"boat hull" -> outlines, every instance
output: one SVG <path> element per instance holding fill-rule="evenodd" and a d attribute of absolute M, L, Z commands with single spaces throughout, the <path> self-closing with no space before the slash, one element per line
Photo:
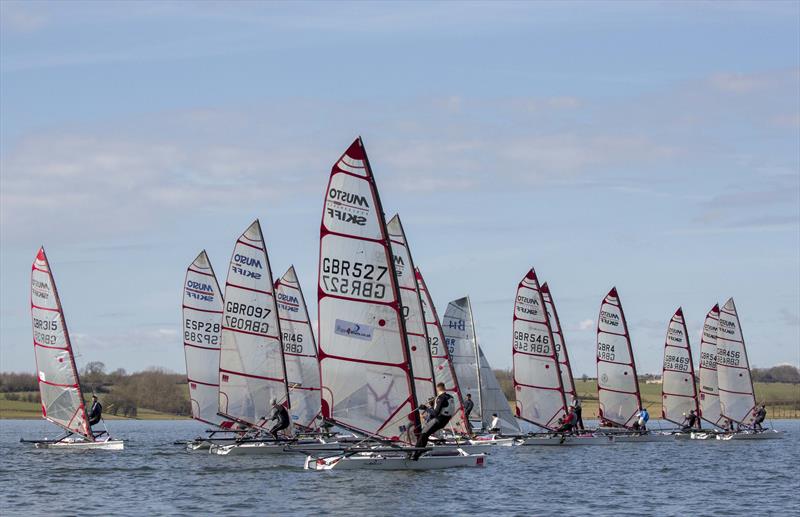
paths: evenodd
<path fill-rule="evenodd" d="M 615 442 L 616 437 L 612 435 L 580 436 L 561 436 L 552 435 L 548 436 L 534 436 L 523 439 L 520 445 L 527 446 L 596 446 L 611 445 Z"/>
<path fill-rule="evenodd" d="M 416 460 L 410 460 L 404 455 L 386 455 L 366 452 L 347 456 L 340 456 L 325 458 L 316 458 L 308 456 L 305 462 L 305 469 L 310 470 L 428 470 L 454 468 L 484 467 L 486 460 L 486 454 L 471 454 L 425 455 Z"/>
<path fill-rule="evenodd" d="M 224 456 L 230 455 L 234 456 L 255 455 L 274 455 L 291 453 L 296 455 L 296 450 L 287 450 L 287 446 L 304 451 L 322 450 L 337 446 L 337 443 L 324 443 L 317 441 L 306 443 L 291 442 L 279 443 L 268 441 L 266 442 L 246 442 L 234 444 L 210 444 L 208 448 L 208 453 Z"/>
<path fill-rule="evenodd" d="M 666 434 L 649 432 L 646 434 L 627 434 L 617 433 L 610 435 L 614 437 L 615 442 L 620 443 L 642 443 L 665 442 L 671 442 L 675 440 L 675 435 L 671 434 Z"/>
<path fill-rule="evenodd" d="M 34 447 L 40 449 L 75 450 L 124 450 L 124 442 L 121 440 L 108 440 L 106 441 L 97 441 L 93 442 L 85 441 L 80 441 L 38 442 L 34 443 Z"/>

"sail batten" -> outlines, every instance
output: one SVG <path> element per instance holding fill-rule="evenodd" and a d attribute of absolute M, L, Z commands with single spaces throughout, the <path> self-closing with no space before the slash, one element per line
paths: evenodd
<path fill-rule="evenodd" d="M 679 425 L 683 424 L 684 420 L 692 409 L 699 417 L 700 411 L 698 402 L 694 368 L 688 331 L 681 308 L 677 308 L 669 323 L 665 340 L 662 373 L 662 418 Z"/>
<path fill-rule="evenodd" d="M 182 331 L 192 417 L 197 420 L 212 425 L 220 425 L 225 419 L 218 415 L 219 403 L 219 363 L 222 334 L 223 301 L 219 285 L 205 250 L 203 250 L 188 267 L 184 282 L 183 305 L 182 304 L 183 324 Z"/>
<path fill-rule="evenodd" d="M 259 221 L 255 220 L 236 241 L 229 267 L 225 288 L 219 373 L 219 413 L 223 416 L 253 426 L 263 425 L 273 399 L 291 408 L 287 382 L 280 325 L 268 255 Z"/>
<path fill-rule="evenodd" d="M 516 294 L 513 318 L 512 356 L 513 366 L 513 379 L 516 398 L 516 416 L 546 429 L 555 429 L 558 425 L 558 420 L 564 416 L 567 410 L 562 377 L 549 317 L 535 272 L 532 268 L 519 283 Z"/>
<path fill-rule="evenodd" d="M 312 329 L 304 296 L 293 266 L 292 265 L 275 285 L 286 367 L 287 380 L 292 394 L 292 404 L 290 415 L 294 423 L 308 429 L 318 428 L 317 419 L 321 412 L 321 393 L 316 341 Z"/>
<path fill-rule="evenodd" d="M 641 400 L 637 376 L 630 338 L 622 306 L 616 288 L 612 288 L 602 302 L 598 318 L 596 359 L 597 369 L 597 382 L 599 405 L 599 415 L 601 420 L 619 426 L 628 427 L 632 425 L 641 406 Z"/>
<path fill-rule="evenodd" d="M 719 319 L 717 331 L 717 346 L 716 361 L 720 407 L 721 416 L 744 425 L 752 425 L 756 404 L 748 357 L 737 311 L 733 299 L 731 297 L 719 311 Z"/>
<path fill-rule="evenodd" d="M 386 439 L 411 441 L 410 430 L 419 425 L 413 373 L 394 261 L 378 192 L 362 141 L 358 137 L 332 168 L 324 202 L 321 227 L 318 294 L 319 320 L 319 355 L 323 416 L 347 428 Z"/>
<path fill-rule="evenodd" d="M 73 351 L 61 303 L 52 272 L 43 247 L 40 248 L 32 265 L 31 282 L 31 308 L 33 341 L 43 417 L 47 420 L 62 427 L 70 432 L 80 434 L 88 440 L 94 441 L 94 437 L 88 424 L 88 419 Z"/>

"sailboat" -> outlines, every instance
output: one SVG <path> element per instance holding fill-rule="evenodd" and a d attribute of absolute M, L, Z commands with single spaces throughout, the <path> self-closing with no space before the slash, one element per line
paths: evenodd
<path fill-rule="evenodd" d="M 717 351 L 717 336 L 719 321 L 719 307 L 716 303 L 706 315 L 701 336 L 700 349 L 699 382 L 699 402 L 701 418 L 716 427 L 721 428 L 725 419 L 721 416 L 719 390 L 716 359 Z"/>
<path fill-rule="evenodd" d="M 453 467 L 483 466 L 485 455 L 469 455 L 462 451 L 444 451 L 440 455 L 429 449 L 415 462 L 407 454 L 418 450 L 410 446 L 420 425 L 414 372 L 397 273 L 378 191 L 369 161 L 361 139 L 357 138 L 333 166 L 325 195 L 321 227 L 318 294 L 319 316 L 319 358 L 322 392 L 322 411 L 324 417 L 341 427 L 368 437 L 363 447 L 351 446 L 329 456 L 309 454 L 305 462 L 306 469 L 394 469 L 411 470 Z"/>
<path fill-rule="evenodd" d="M 552 333 L 562 379 L 562 385 L 567 405 L 571 407 L 578 398 L 565 339 L 554 301 L 547 282 L 541 285 L 540 290 L 548 316 L 548 320 Z"/>
<path fill-rule="evenodd" d="M 474 405 L 473 413 L 479 420 L 480 424 L 485 431 L 490 431 L 494 413 L 499 417 L 499 430 L 501 435 L 512 435 L 521 433 L 519 424 L 511 412 L 509 404 L 490 365 L 477 341 L 471 303 L 468 296 L 449 302 L 442 325 L 447 345 L 450 349 L 451 357 L 462 395 L 472 394 Z"/>
<path fill-rule="evenodd" d="M 726 435 L 726 439 L 768 439 L 781 438 L 783 434 L 773 429 L 755 431 L 751 427 L 755 418 L 756 403 L 748 358 L 740 322 L 733 298 L 730 298 L 720 310 L 717 334 L 717 351 L 716 360 L 719 388 L 720 409 L 722 417 L 738 424 L 743 430 Z"/>
<path fill-rule="evenodd" d="M 631 432 L 642 404 L 631 341 L 624 313 L 616 288 L 612 287 L 602 302 L 598 319 L 596 348 L 597 382 L 601 427 L 605 432 L 614 432 L 616 441 L 633 442 L 661 441 L 673 438 L 669 435 L 661 435 L 651 432 Z"/>
<path fill-rule="evenodd" d="M 518 285 L 514 305 L 512 350 L 514 387 L 516 396 L 516 413 L 518 417 L 545 430 L 545 433 L 534 433 L 523 441 L 523 445 L 604 445 L 613 443 L 613 437 L 586 435 L 567 435 L 556 433 L 562 418 L 567 414 L 567 404 L 563 382 L 563 374 L 549 315 L 534 268 L 530 270 Z"/>
<path fill-rule="evenodd" d="M 43 418 L 64 429 L 67 433 L 58 439 L 20 440 L 25 443 L 33 443 L 36 448 L 120 450 L 124 449 L 124 441 L 111 438 L 107 431 L 93 432 L 89 423 L 75 359 L 62 307 L 52 272 L 43 246 L 38 252 L 32 266 L 31 279 L 31 308 L 33 341 Z"/>
<path fill-rule="evenodd" d="M 684 318 L 682 308 L 679 307 L 671 318 L 666 335 L 664 349 L 662 377 L 662 418 L 679 426 L 684 425 L 685 420 L 690 411 L 694 411 L 699 420 L 700 410 L 695 377 L 695 373 L 687 327 Z"/>

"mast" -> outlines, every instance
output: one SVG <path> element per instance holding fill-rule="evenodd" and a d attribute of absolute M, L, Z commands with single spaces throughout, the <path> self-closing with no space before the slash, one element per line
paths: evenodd
<path fill-rule="evenodd" d="M 420 294 L 420 298 L 427 330 L 431 358 L 433 365 L 434 376 L 437 383 L 442 382 L 445 386 L 445 390 L 451 394 L 457 404 L 456 418 L 451 419 L 451 425 L 457 433 L 468 433 L 466 418 L 463 407 L 463 399 L 451 358 L 449 350 L 436 309 L 419 268 L 415 268 L 415 272 Z"/>
<path fill-rule="evenodd" d="M 223 302 L 219 285 L 205 250 L 203 250 L 187 268 L 184 282 L 182 307 L 183 325 L 182 331 L 192 416 L 196 420 L 218 427 L 225 420 L 217 414 L 219 403 L 219 371 Z"/>
<path fill-rule="evenodd" d="M 37 371 L 37 379 L 40 390 L 43 418 L 73 433 L 78 433 L 90 441 L 94 441 L 94 436 L 90 429 L 78 372 L 62 306 L 53 275 L 43 247 L 40 248 L 32 265 L 31 276 L 31 308 L 33 341 Z"/>
<path fill-rule="evenodd" d="M 466 314 L 469 310 L 468 301 L 466 297 L 449 302 L 442 323 L 442 327 L 446 343 L 458 386 L 462 396 L 469 395 L 473 397 L 474 410 L 475 415 L 482 415 L 482 408 L 480 395 L 481 385 L 479 378 L 479 366 L 474 335 L 467 327 L 472 325 L 472 318 Z"/>
<path fill-rule="evenodd" d="M 418 405 L 413 378 L 413 374 L 395 267 L 383 212 L 373 174 L 362 141 L 359 136 L 333 166 L 326 191 L 321 227 L 318 295 L 319 315 L 319 359 L 321 379 L 323 416 L 348 429 L 385 439 L 411 441 L 410 427 L 419 427 Z"/>
<path fill-rule="evenodd" d="M 293 391 L 291 414 L 294 424 L 306 429 L 317 428 L 316 421 L 321 412 L 321 393 L 317 347 L 309 318 L 306 303 L 293 265 L 275 284 L 278 312 L 281 327 L 287 382 Z"/>
<path fill-rule="evenodd" d="M 715 426 L 721 427 L 724 419 L 720 412 L 720 401 L 716 359 L 717 351 L 717 335 L 719 323 L 719 307 L 716 303 L 707 313 L 704 323 L 700 345 L 699 388 L 699 402 L 701 411 L 700 415 L 705 420 Z"/>
<path fill-rule="evenodd" d="M 259 221 L 255 220 L 236 241 L 229 267 L 225 290 L 220 361 L 219 415 L 256 428 L 263 424 L 273 398 L 291 408 L 288 389 L 280 326 L 271 271 L 267 251 Z"/>
<path fill-rule="evenodd" d="M 751 425 L 754 418 L 756 402 L 747 353 L 738 315 L 733 299 L 731 297 L 720 310 L 717 338 L 717 354 L 716 358 L 718 375 L 721 412 L 723 416 L 743 425 Z"/>
<path fill-rule="evenodd" d="M 694 369 L 688 332 L 681 307 L 679 307 L 672 317 L 668 327 L 665 341 L 662 374 L 662 418 L 681 426 L 684 418 L 693 409 L 699 417 L 700 412 L 698 403 Z"/>
<path fill-rule="evenodd" d="M 473 313 L 469 296 L 466 297 L 467 310 L 470 322 L 470 331 L 472 335 L 471 338 L 473 344 L 475 356 L 476 373 L 478 381 L 478 407 L 480 411 L 481 420 L 484 422 L 485 418 L 483 413 L 484 407 L 483 401 L 484 397 L 484 384 L 481 373 L 480 362 L 479 346 L 478 346 Z"/>
<path fill-rule="evenodd" d="M 540 289 L 548 314 L 548 318 L 555 345 L 556 353 L 559 363 L 559 370 L 561 374 L 563 388 L 567 405 L 570 406 L 578 398 L 563 330 L 560 324 L 560 320 L 547 281 L 541 285 Z"/>
<path fill-rule="evenodd" d="M 616 288 L 612 287 L 601 304 L 597 329 L 597 381 L 600 419 L 619 426 L 628 427 L 632 424 L 641 405 L 641 399 L 632 347 L 624 313 Z"/>
<path fill-rule="evenodd" d="M 516 416 L 545 429 L 554 430 L 558 425 L 558 420 L 566 414 L 567 408 L 559 362 L 555 346 L 555 342 L 544 300 L 541 293 L 535 271 L 532 267 L 519 283 L 516 293 L 513 320 L 512 358 L 513 362 L 513 379 L 516 398 Z"/>

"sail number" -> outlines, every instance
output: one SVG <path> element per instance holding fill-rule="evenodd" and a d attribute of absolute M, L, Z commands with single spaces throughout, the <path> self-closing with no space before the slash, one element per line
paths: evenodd
<path fill-rule="evenodd" d="M 303 334 L 297 333 L 283 332 L 284 351 L 290 353 L 299 354 L 303 354 Z"/>
<path fill-rule="evenodd" d="M 45 331 L 56 332 L 59 330 L 58 321 L 38 319 L 38 318 L 33 317 L 34 337 L 34 341 L 39 344 L 51 346 L 56 345 L 57 341 L 57 335 L 43 332 Z"/>
<path fill-rule="evenodd" d="M 551 352 L 550 340 L 548 335 L 521 331 L 514 331 L 514 349 L 518 351 L 545 355 L 549 355 Z"/>
<path fill-rule="evenodd" d="M 606 343 L 599 342 L 597 352 L 599 359 L 609 361 L 615 361 L 615 345 Z"/>
<path fill-rule="evenodd" d="M 428 337 L 428 341 L 430 352 L 432 356 L 444 356 L 443 350 L 440 353 L 440 342 L 439 337 L 435 336 L 431 337 Z M 454 340 L 445 340 L 447 341 L 449 353 L 452 355 L 454 348 Z"/>
<path fill-rule="evenodd" d="M 214 323 L 194 320 L 186 318 L 184 328 L 184 341 L 191 343 L 205 345 L 219 345 L 221 326 L 219 323 Z"/>
<path fill-rule="evenodd" d="M 239 330 L 261 334 L 267 334 L 270 327 L 268 322 L 259 320 L 264 320 L 273 312 L 268 308 L 255 306 L 243 303 L 228 301 L 225 307 L 225 327 L 234 330 Z"/>
<path fill-rule="evenodd" d="M 689 365 L 689 358 L 684 356 L 684 357 L 667 354 L 664 359 L 664 368 L 670 370 L 676 370 L 684 372 L 688 372 L 690 370 Z"/>
<path fill-rule="evenodd" d="M 740 366 L 740 362 L 741 354 L 739 351 L 732 351 L 720 348 L 718 348 L 717 351 L 716 362 L 718 365 L 729 366 Z"/>
<path fill-rule="evenodd" d="M 702 352 L 700 359 L 701 363 L 701 367 L 712 370 L 716 369 L 716 360 L 715 355 L 708 352 Z"/>
<path fill-rule="evenodd" d="M 358 262 L 325 257 L 322 262 L 322 273 L 321 278 L 325 291 L 331 293 L 377 299 L 384 299 L 386 295 L 386 285 L 379 282 L 383 279 L 389 269 L 385 266 L 379 266 Z"/>

